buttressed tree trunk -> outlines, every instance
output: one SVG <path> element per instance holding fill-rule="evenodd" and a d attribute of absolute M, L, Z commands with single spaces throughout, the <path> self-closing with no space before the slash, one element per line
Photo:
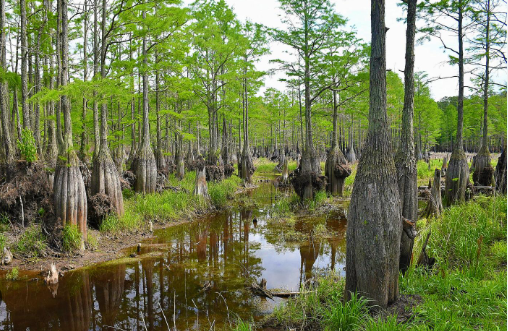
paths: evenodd
<path fill-rule="evenodd" d="M 134 188 L 135 192 L 150 193 L 155 192 L 156 186 L 157 171 L 156 162 L 153 150 L 150 142 L 149 121 L 148 77 L 147 68 L 147 44 L 146 36 L 144 36 L 142 49 L 143 53 L 143 60 L 145 69 L 143 73 L 143 133 L 138 151 L 133 162 L 133 167 L 136 177 Z M 143 18 L 146 18 L 146 12 L 143 12 Z"/>
<path fill-rule="evenodd" d="M 248 82 L 245 74 L 243 85 L 243 124 L 243 149 L 240 161 L 241 161 L 240 174 L 241 178 L 247 183 L 252 183 L 252 175 L 254 172 L 254 167 L 250 151 L 249 142 L 249 111 L 248 88 Z M 243 73 L 246 74 L 246 72 Z"/>
<path fill-rule="evenodd" d="M 67 96 L 63 95 L 60 100 L 62 113 L 63 111 L 65 128 L 63 142 L 59 147 L 59 155 L 56 167 L 54 185 L 55 213 L 56 219 L 63 225 L 76 225 L 82 236 L 81 245 L 81 249 L 84 249 L 84 243 L 87 233 L 87 202 L 84 182 L 79 167 L 79 160 L 76 153 L 73 148 L 72 133 L 71 112 L 70 101 Z M 67 16 L 67 0 L 59 0 L 61 8 L 61 36 L 61 85 L 66 86 L 68 81 L 69 59 L 68 23 Z"/>
<path fill-rule="evenodd" d="M 354 292 L 371 299 L 370 304 L 385 307 L 398 298 L 398 288 L 400 245 L 402 222 L 398 189 L 386 108 L 386 91 L 385 0 L 372 0 L 371 11 L 371 22 L 372 46 L 370 62 L 370 95 L 369 126 L 367 140 L 360 160 L 352 194 L 348 215 L 346 262 L 346 295 L 348 300 Z"/>
<path fill-rule="evenodd" d="M 483 186 L 489 186 L 494 184 L 492 179 L 493 179 L 494 170 L 491 164 L 491 158 L 488 143 L 488 100 L 490 64 L 489 60 L 490 52 L 490 1 L 487 1 L 487 9 L 486 7 L 487 14 L 485 38 L 485 56 L 486 60 L 483 89 L 483 103 L 484 108 L 483 125 L 482 145 L 476 156 L 474 166 L 473 181 Z"/>
<path fill-rule="evenodd" d="M 404 104 L 402 116 L 401 145 L 396 157 L 397 177 L 401 202 L 401 206 L 402 216 L 412 221 L 417 221 L 418 203 L 417 172 L 415 150 L 413 127 L 414 93 L 414 47 L 416 24 L 416 12 L 417 0 L 408 0 L 406 42 L 406 60 L 404 74 L 405 91 L 404 96 Z M 405 272 L 410 266 L 414 241 L 403 230 L 401 240 L 401 250 L 399 267 L 401 271 Z"/>
<path fill-rule="evenodd" d="M 197 170 L 195 185 L 194 191 L 194 195 L 202 196 L 206 198 L 208 198 L 209 197 L 207 184 L 206 179 L 206 168 L 201 169 L 203 170 Z"/>
<path fill-rule="evenodd" d="M 91 184 L 91 194 L 94 195 L 99 193 L 107 195 L 119 216 L 123 215 L 124 210 L 123 203 L 123 198 L 118 170 L 112 158 L 107 139 L 108 134 L 107 121 L 107 115 L 108 107 L 105 101 L 101 103 L 101 139 L 98 153 L 94 154 Z M 106 1 L 104 0 L 102 8 L 103 13 L 101 26 L 102 32 L 101 63 L 101 76 L 104 80 L 106 76 L 106 28 L 105 24 L 106 18 Z"/>
<path fill-rule="evenodd" d="M 458 108 L 457 109 L 458 113 L 457 124 L 456 143 L 453 147 L 453 150 L 449 162 L 448 169 L 446 173 L 445 186 L 445 196 L 447 204 L 452 204 L 466 200 L 465 199 L 465 192 L 468 180 L 469 180 L 469 170 L 463 146 L 463 113 L 464 91 L 464 65 L 463 42 L 463 0 L 459 0 L 458 7 L 459 12 L 458 25 L 458 43 L 459 49 L 458 53 L 459 79 Z"/>
<path fill-rule="evenodd" d="M 329 194 L 343 196 L 343 187 L 345 179 L 351 174 L 351 170 L 347 162 L 347 161 L 339 147 L 338 143 L 337 130 L 338 105 L 337 100 L 337 92 L 333 90 L 333 128 L 332 145 L 327 157 L 325 165 L 325 174 L 327 178 L 327 183 L 326 188 Z"/>

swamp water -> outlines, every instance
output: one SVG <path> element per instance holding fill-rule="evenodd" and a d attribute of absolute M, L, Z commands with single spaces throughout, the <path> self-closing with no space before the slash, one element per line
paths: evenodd
<path fill-rule="evenodd" d="M 274 189 L 270 183 L 263 183 L 248 193 L 256 206 L 232 208 L 186 224 L 156 231 L 153 238 L 142 243 L 141 253 L 135 258 L 129 258 L 135 247 L 125 251 L 125 258 L 66 273 L 57 286 L 50 288 L 40 278 L 36 280 L 28 278 L 16 281 L 0 280 L 0 330 L 157 330 L 198 330 L 225 329 L 239 318 L 247 321 L 260 319 L 285 299 L 266 299 L 254 296 L 246 287 L 255 281 L 266 278 L 268 289 L 298 290 L 301 284 L 311 279 L 314 274 L 332 269 L 344 276 L 346 219 L 340 211 L 314 217 L 301 217 L 290 220 L 291 226 L 283 226 L 272 218 L 270 207 L 282 193 Z M 317 239 L 315 235 L 318 231 L 326 234 L 326 239 Z"/>

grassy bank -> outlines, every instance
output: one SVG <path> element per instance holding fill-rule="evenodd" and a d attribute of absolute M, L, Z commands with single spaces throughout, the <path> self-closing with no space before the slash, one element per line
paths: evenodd
<path fill-rule="evenodd" d="M 110 215 L 104 219 L 98 231 L 90 229 L 85 243 L 88 250 L 93 251 L 101 251 L 106 246 L 113 243 L 101 241 L 101 233 L 122 234 L 126 235 L 137 230 L 148 228 L 149 221 L 160 224 L 189 219 L 198 214 L 225 207 L 234 194 L 242 180 L 235 175 L 219 183 L 208 183 L 209 199 L 193 195 L 196 172 L 188 172 L 182 180 L 177 179 L 172 174 L 166 184 L 169 188 L 160 193 L 148 194 L 135 194 L 130 190 L 124 190 L 124 216 Z M 55 248 L 50 244 L 51 240 L 40 224 L 34 223 L 24 230 L 8 234 L 0 231 L 0 252 L 5 247 L 9 248 L 18 258 L 22 258 L 35 263 L 48 256 L 52 255 Z M 73 253 L 80 249 L 81 241 L 81 235 L 76 226 L 68 226 L 62 229 L 60 246 L 55 249 L 67 253 Z"/>
<path fill-rule="evenodd" d="M 327 330 L 462 330 L 483 329 L 487 330 L 506 329 L 506 298 L 507 292 L 506 275 L 506 196 L 491 198 L 480 197 L 475 201 L 447 209 L 441 218 L 420 221 L 418 225 L 420 234 L 415 241 L 415 261 L 428 231 L 432 232 L 427 250 L 430 257 L 435 257 L 437 261 L 431 271 L 412 266 L 405 276 L 400 275 L 400 293 L 415 306 L 396 310 L 390 310 L 375 316 L 369 311 L 366 300 L 360 298 L 355 298 L 348 303 L 343 302 L 344 283 L 342 279 L 332 274 L 318 279 L 316 287 L 301 289 L 304 294 L 288 301 L 274 310 L 265 325 L 283 329 L 294 328 L 298 330 L 322 329 Z"/>
<path fill-rule="evenodd" d="M 162 193 L 146 194 L 147 195 L 134 194 L 130 191 L 124 192 L 124 207 L 125 211 L 124 215 L 120 217 L 112 215 L 105 219 L 101 226 L 101 231 L 112 232 L 137 229 L 147 224 L 148 221 L 164 223 L 188 217 L 207 210 L 211 208 L 223 208 L 233 195 L 241 181 L 240 177 L 234 176 L 217 183 L 213 182 L 208 183 L 209 200 L 195 195 L 193 193 L 195 182 L 196 172 L 187 172 L 183 179 L 179 180 L 172 174 L 169 176 L 167 186 L 172 188 L 164 190 Z"/>

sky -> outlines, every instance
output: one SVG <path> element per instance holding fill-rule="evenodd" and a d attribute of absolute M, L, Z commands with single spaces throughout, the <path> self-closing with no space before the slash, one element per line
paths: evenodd
<path fill-rule="evenodd" d="M 401 1 L 387 0 L 385 21 L 388 28 L 386 44 L 387 54 L 387 68 L 396 72 L 402 77 L 405 61 L 405 37 L 406 27 L 404 21 L 398 22 L 397 19 L 405 16 L 404 10 L 396 5 Z M 431 40 L 421 45 L 417 45 L 415 49 L 415 72 L 425 71 L 429 78 L 454 76 L 458 74 L 458 66 L 451 66 L 446 63 L 448 57 L 438 40 Z M 279 14 L 281 14 L 277 0 L 225 0 L 233 8 L 239 20 L 243 21 L 248 20 L 274 28 L 283 28 Z M 337 13 L 348 19 L 348 25 L 356 27 L 358 36 L 367 42 L 370 42 L 370 0 L 331 0 Z M 432 97 L 437 100 L 447 96 L 456 96 L 458 92 L 458 78 L 433 81 L 430 86 Z M 258 66 L 259 70 L 268 71 L 276 66 L 268 62 L 272 59 L 282 58 L 287 55 L 283 52 L 286 46 L 273 42 L 270 46 L 270 52 L 261 59 Z M 286 86 L 278 80 L 283 76 L 282 72 L 265 78 L 265 88 L 272 87 L 282 90 Z M 445 41 L 452 45 L 456 44 L 455 38 L 445 37 Z M 465 86 L 470 85 L 469 77 L 465 78 Z M 500 80 L 506 84 L 506 75 Z"/>

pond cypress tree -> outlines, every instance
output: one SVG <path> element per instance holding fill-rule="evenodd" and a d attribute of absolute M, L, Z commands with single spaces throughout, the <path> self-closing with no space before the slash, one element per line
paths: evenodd
<path fill-rule="evenodd" d="M 370 93 L 369 124 L 368 135 L 360 160 L 351 198 L 348 214 L 346 260 L 346 296 L 348 300 L 355 291 L 373 301 L 369 302 L 384 308 L 398 298 L 399 292 L 398 286 L 400 246 L 402 227 L 399 196 L 386 107 L 386 49 L 385 4 L 384 0 L 371 0 L 371 28 Z"/>

